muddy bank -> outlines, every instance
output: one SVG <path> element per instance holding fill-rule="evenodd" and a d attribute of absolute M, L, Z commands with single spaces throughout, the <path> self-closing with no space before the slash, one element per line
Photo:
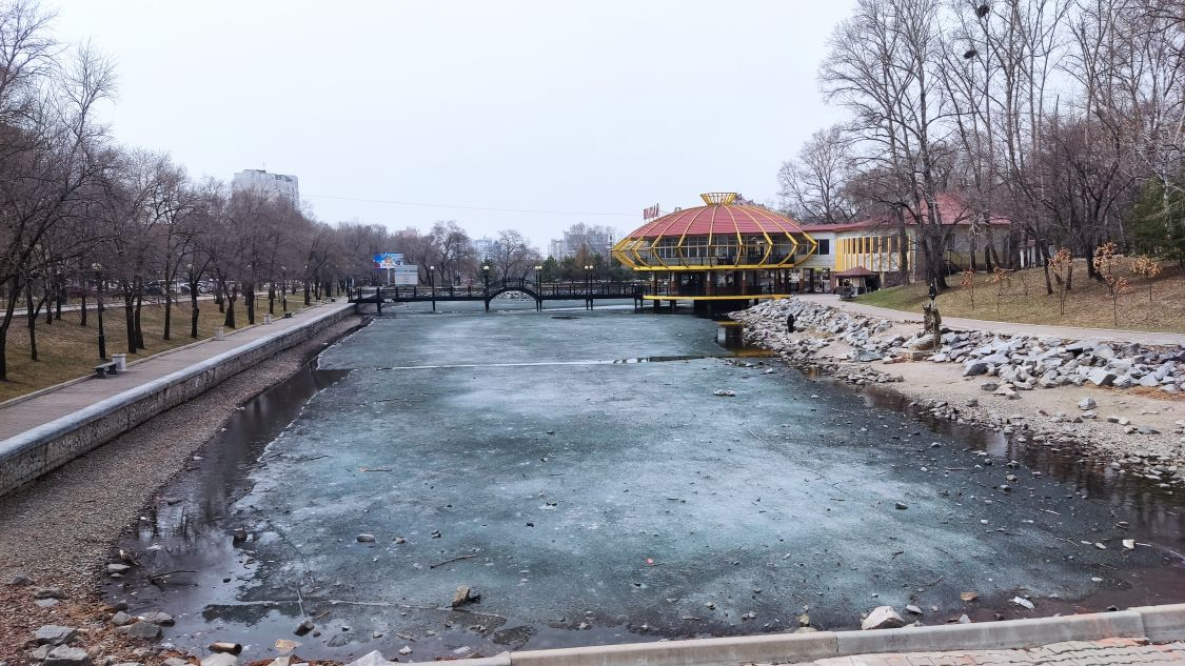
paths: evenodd
<path fill-rule="evenodd" d="M 192 454 L 215 436 L 239 407 L 269 387 L 289 379 L 327 345 L 358 327 L 362 321 L 353 317 L 343 321 L 310 340 L 224 382 L 207 393 L 160 416 L 20 490 L 0 499 L 0 583 L 19 570 L 33 578 L 38 586 L 60 587 L 65 598 L 53 606 L 36 606 L 32 586 L 0 586 L 0 659 L 9 658 L 12 665 L 27 657 L 26 643 L 41 624 L 64 624 L 93 630 L 83 643 L 129 660 L 150 663 L 158 648 L 131 645 L 116 636 L 107 621 L 113 611 L 99 600 L 97 585 L 105 564 L 117 560 L 111 545 L 127 527 L 137 521 L 141 507 L 154 505 L 156 491 L 187 466 L 196 465 Z M 135 649 L 148 649 L 144 654 L 134 654 Z"/>

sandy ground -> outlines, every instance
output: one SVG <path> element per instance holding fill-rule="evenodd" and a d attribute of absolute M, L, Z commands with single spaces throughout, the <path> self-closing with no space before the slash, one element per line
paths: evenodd
<path fill-rule="evenodd" d="M 115 662 L 138 661 L 150 665 L 169 655 L 168 646 L 136 645 L 114 634 L 108 620 L 114 610 L 98 601 L 97 582 L 104 565 L 118 560 L 111 545 L 158 489 L 183 467 L 192 454 L 221 429 L 234 409 L 262 391 L 294 374 L 301 365 L 332 341 L 359 325 L 359 319 L 349 318 L 322 332 L 319 336 L 230 379 L 201 396 L 159 416 L 106 445 L 74 461 L 21 490 L 0 499 L 0 583 L 6 583 L 18 571 L 34 579 L 38 587 L 60 587 L 66 598 L 55 606 L 40 607 L 34 603 L 34 586 L 0 585 L 0 662 L 13 666 L 35 662 L 27 657 L 28 644 L 39 625 L 58 624 L 89 630 L 82 642 L 100 664 L 98 655 L 123 657 Z"/>
<path fill-rule="evenodd" d="M 962 377 L 962 364 L 921 361 L 891 363 L 876 361 L 866 365 L 880 372 L 902 377 L 904 381 L 879 385 L 919 403 L 945 402 L 959 411 L 959 417 L 969 422 L 1025 424 L 1028 430 L 1068 436 L 1112 458 L 1119 459 L 1145 453 L 1161 455 L 1160 465 L 1185 467 L 1185 434 L 1175 422 L 1185 418 L 1185 400 L 1155 391 L 1142 394 L 1140 390 L 1068 386 L 1019 392 L 1019 399 L 1008 399 L 980 389 L 983 383 L 997 380 L 991 377 Z M 853 349 L 837 338 L 815 355 L 817 360 L 853 364 L 838 359 Z M 1098 418 L 1077 423 L 1059 422 L 1054 419 L 1060 414 L 1071 420 L 1082 413 L 1077 404 L 1086 397 L 1096 400 Z M 828 334 L 817 331 L 801 331 L 792 335 L 782 332 L 773 334 L 765 344 L 776 351 L 786 339 L 831 338 Z M 1125 434 L 1126 426 L 1106 421 L 1109 416 L 1127 417 L 1133 426 L 1149 426 L 1159 431 L 1156 435 Z M 879 337 L 912 336 L 920 330 L 919 325 L 896 323 Z"/>

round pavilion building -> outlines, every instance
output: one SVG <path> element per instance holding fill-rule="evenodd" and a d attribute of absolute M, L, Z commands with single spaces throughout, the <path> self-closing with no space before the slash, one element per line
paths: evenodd
<path fill-rule="evenodd" d="M 791 270 L 816 253 L 819 245 L 793 220 L 760 206 L 737 203 L 737 193 L 702 193 L 705 205 L 676 211 L 653 220 L 622 238 L 613 248 L 613 256 L 623 264 L 650 277 L 650 290 L 643 298 L 653 301 L 656 308 L 668 301 L 673 309 L 677 300 L 691 300 L 699 312 L 733 310 L 755 300 L 790 297 Z"/>

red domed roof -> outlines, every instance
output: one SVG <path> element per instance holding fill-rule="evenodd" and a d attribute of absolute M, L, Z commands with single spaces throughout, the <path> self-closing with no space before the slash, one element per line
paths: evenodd
<path fill-rule="evenodd" d="M 795 221 L 761 207 L 750 205 L 712 204 L 675 212 L 656 219 L 625 236 L 632 239 L 727 234 L 780 234 L 801 233 L 802 229 Z"/>

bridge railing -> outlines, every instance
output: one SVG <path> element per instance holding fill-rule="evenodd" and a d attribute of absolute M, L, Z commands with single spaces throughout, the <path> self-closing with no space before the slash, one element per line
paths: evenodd
<path fill-rule="evenodd" d="M 467 285 L 429 286 L 402 286 L 386 285 L 357 287 L 351 295 L 352 300 L 371 301 L 379 294 L 383 300 L 415 299 L 420 300 L 455 298 L 483 300 L 498 292 L 520 290 L 536 297 L 552 299 L 565 298 L 578 299 L 593 298 L 639 298 L 643 293 L 644 285 L 636 282 L 571 281 L 539 283 L 524 279 L 512 278 L 490 282 L 488 286 L 483 283 Z"/>

